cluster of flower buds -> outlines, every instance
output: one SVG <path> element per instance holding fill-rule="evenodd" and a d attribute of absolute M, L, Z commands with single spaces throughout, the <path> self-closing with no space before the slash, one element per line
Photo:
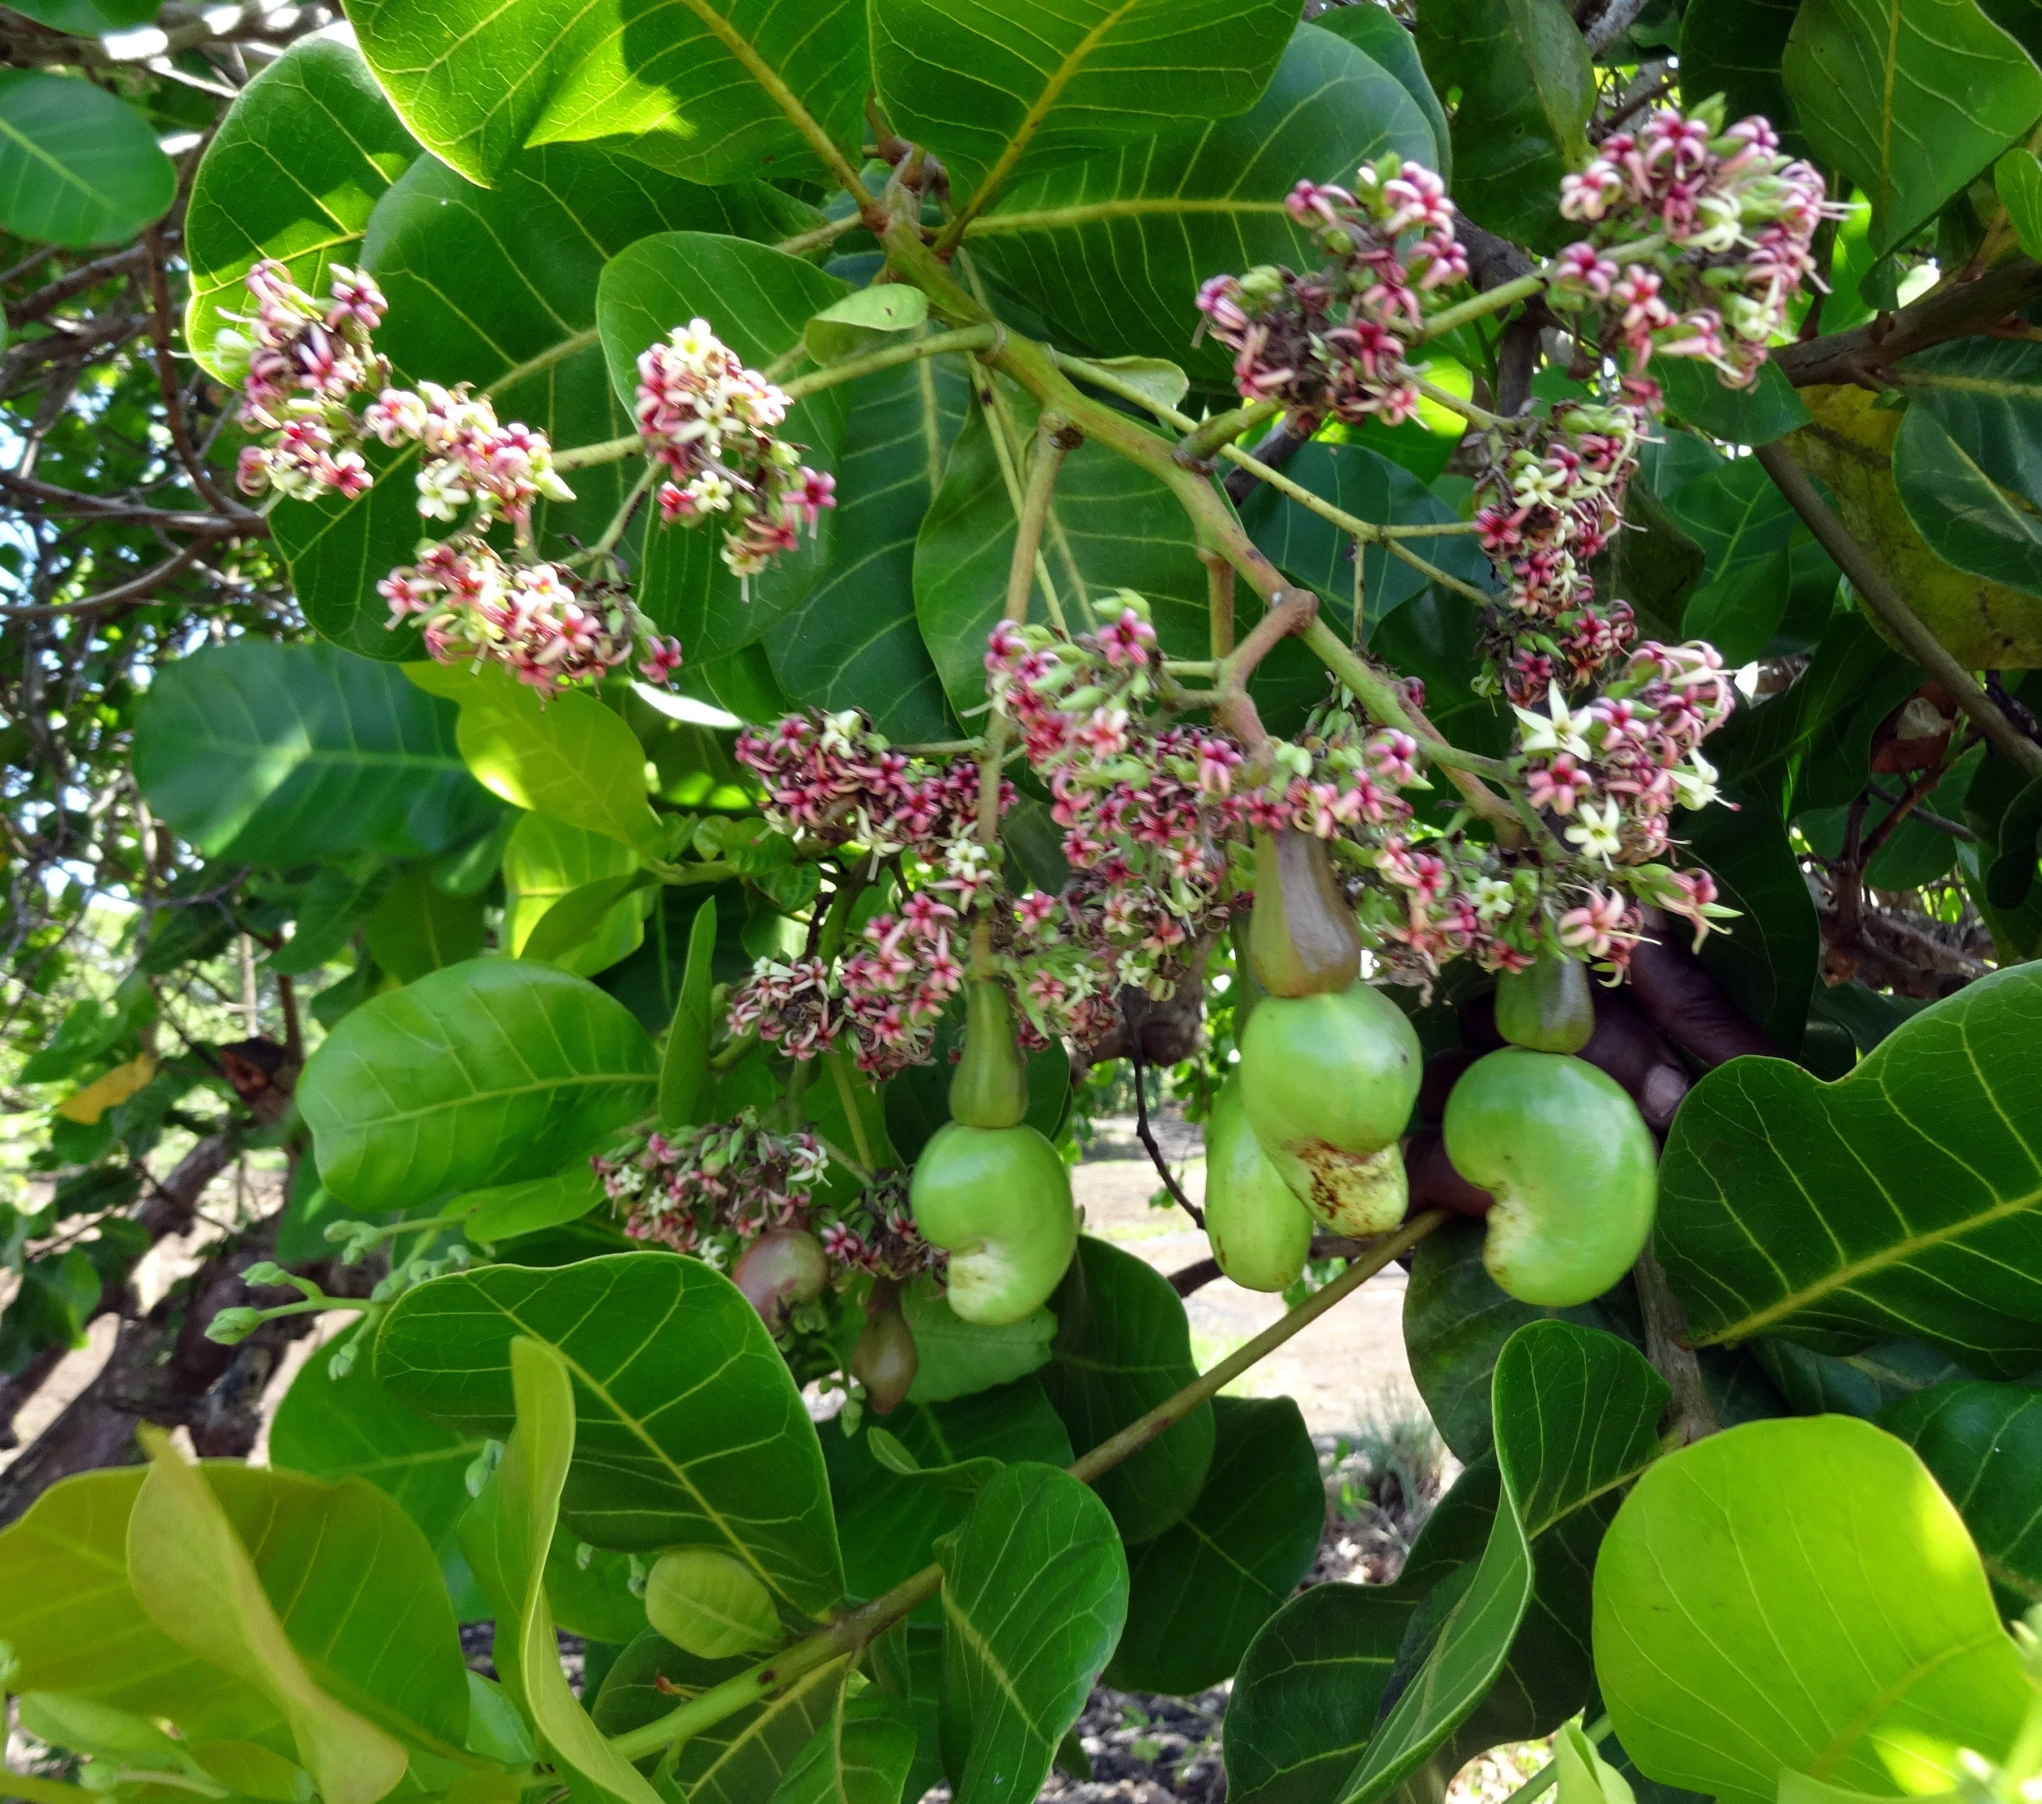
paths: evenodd
<path fill-rule="evenodd" d="M 856 710 L 832 714 L 813 713 L 786 717 L 768 730 L 741 733 L 735 748 L 738 760 L 760 778 L 765 791 L 764 813 L 769 826 L 800 842 L 833 845 L 855 843 L 882 858 L 904 851 L 926 862 L 944 863 L 956 841 L 974 830 L 981 777 L 976 761 L 962 758 L 938 763 L 899 752 Z M 1010 785 L 1001 805 L 1012 801 Z"/>
<path fill-rule="evenodd" d="M 370 342 L 385 310 L 385 300 L 367 275 L 336 268 L 326 308 L 292 284 L 282 265 L 265 260 L 249 271 L 252 342 L 236 332 L 221 334 L 222 358 L 245 363 L 240 421 L 267 436 L 240 452 L 238 483 L 250 495 L 272 488 L 293 499 L 313 500 L 331 490 L 352 501 L 373 484 L 360 446 L 372 439 L 391 449 L 415 445 L 423 454 L 415 482 L 419 515 L 455 529 L 444 538 L 423 540 L 415 563 L 394 569 L 378 585 L 394 627 L 419 619 L 427 653 L 440 662 L 497 661 L 544 696 L 572 683 L 598 680 L 639 653 L 647 680 L 665 682 L 682 661 L 679 643 L 652 632 L 617 580 L 583 578 L 559 563 L 507 560 L 487 539 L 499 522 L 513 527 L 520 547 L 528 545 L 534 504 L 575 498 L 556 470 L 547 435 L 520 422 L 501 423 L 488 397 L 423 381 L 415 390 L 389 386 L 390 367 Z M 372 388 L 377 396 L 356 414 L 357 399 Z"/>
<path fill-rule="evenodd" d="M 1455 207 L 1437 173 L 1391 154 L 1361 168 L 1354 189 L 1301 181 L 1286 202 L 1292 220 L 1310 232 L 1328 262 L 1308 277 L 1273 265 L 1211 278 L 1200 289 L 1197 304 L 1212 335 L 1233 353 L 1237 389 L 1248 400 L 1274 400 L 1304 414 L 1354 423 L 1373 415 L 1394 426 L 1411 416 L 1419 400 L 1418 380 L 1405 355 L 1423 330 L 1428 297 L 1467 278 L 1467 257 L 1454 232 Z"/>
<path fill-rule="evenodd" d="M 1565 248 L 1553 262 L 1548 303 L 1583 316 L 1591 336 L 1612 354 L 1622 347 L 1633 375 L 1642 377 L 1654 353 L 1710 361 L 1727 386 L 1746 386 L 1766 360 L 1768 342 L 1786 327 L 1788 306 L 1815 266 L 1811 244 L 1823 219 L 1832 213 L 1822 176 L 1810 165 L 1781 155 L 1777 133 L 1765 119 L 1753 116 L 1726 127 L 1720 96 L 1687 113 L 1669 105 L 1654 109 L 1639 128 L 1611 135 L 1585 170 L 1562 179 L 1560 207 L 1565 217 L 1591 226 L 1589 236 Z"/>
<path fill-rule="evenodd" d="M 635 411 L 640 432 L 655 463 L 668 472 L 656 495 L 662 523 L 694 525 L 714 519 L 725 525 L 722 559 L 744 582 L 763 571 L 773 558 L 797 546 L 803 525 L 813 534 L 823 509 L 834 506 L 834 477 L 802 464 L 801 447 L 777 436 L 790 405 L 787 393 L 752 369 L 714 334 L 707 321 L 697 318 L 641 353 Z"/>
<path fill-rule="evenodd" d="M 359 391 L 388 381 L 388 363 L 373 350 L 372 337 L 386 310 L 385 298 L 368 275 L 337 265 L 331 272 L 328 302 L 323 305 L 292 283 L 283 264 L 265 258 L 246 274 L 253 310 L 235 318 L 248 330 L 222 329 L 215 344 L 222 365 L 241 372 L 240 424 L 265 438 L 242 448 L 237 469 L 238 486 L 252 496 L 271 489 L 294 499 L 315 499 L 329 489 L 352 499 L 372 485 L 351 403 Z"/>
<path fill-rule="evenodd" d="M 768 1234 L 796 1230 L 815 1237 L 834 1283 L 857 1272 L 903 1280 L 941 1267 L 942 1256 L 917 1234 L 901 1185 L 880 1184 L 841 1210 L 816 1196 L 829 1170 L 828 1156 L 813 1132 L 778 1133 L 762 1126 L 757 1111 L 747 1108 L 732 1119 L 699 1127 L 672 1139 L 657 1133 L 591 1160 L 628 1237 L 692 1255 L 719 1270 L 735 1270 L 746 1249 Z"/>

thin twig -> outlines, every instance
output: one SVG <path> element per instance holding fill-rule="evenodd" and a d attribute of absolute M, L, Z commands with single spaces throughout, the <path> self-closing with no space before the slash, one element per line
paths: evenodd
<path fill-rule="evenodd" d="M 1134 1078 L 1136 1102 L 1136 1131 L 1168 1193 L 1202 1232 L 1205 1227 L 1204 1215 L 1192 1202 L 1171 1170 L 1149 1122 L 1146 1098 L 1146 1062 L 1142 1051 L 1139 1025 L 1128 1017 L 1123 1005 L 1123 1014 Z"/>

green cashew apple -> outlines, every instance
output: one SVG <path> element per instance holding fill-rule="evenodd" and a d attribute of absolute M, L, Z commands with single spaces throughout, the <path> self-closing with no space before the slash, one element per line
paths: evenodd
<path fill-rule="evenodd" d="M 1441 1128 L 1451 1163 L 1466 1179 L 1498 1199 L 1487 1216 L 1484 1265 L 1499 1287 L 1522 1302 L 1555 1309 L 1584 1303 L 1612 1287 L 1636 1261 L 1652 1230 L 1657 1188 L 1656 1142 L 1628 1094 L 1609 1075 L 1573 1057 L 1507 1047 L 1480 1059 L 1459 1078 L 1448 1099 Z"/>
<path fill-rule="evenodd" d="M 883 1277 L 875 1279 L 866 1307 L 866 1319 L 850 1358 L 850 1373 L 864 1387 L 867 1404 L 879 1415 L 889 1415 L 906 1397 L 919 1369 L 919 1354 L 915 1339 L 901 1312 L 898 1282 Z"/>
<path fill-rule="evenodd" d="M 1257 832 L 1255 904 L 1250 917 L 1249 940 L 1253 972 L 1262 989 L 1276 997 L 1293 998 L 1346 990 L 1358 977 L 1361 946 L 1357 924 L 1334 879 L 1325 841 L 1295 829 Z"/>
<path fill-rule="evenodd" d="M 1272 995 L 1258 1004 L 1242 1035 L 1239 1076 L 1246 1113 L 1255 1136 L 1283 1181 L 1317 1219 L 1339 1233 L 1357 1236 L 1385 1232 L 1404 1218 L 1407 1196 L 1404 1170 L 1397 1143 L 1411 1116 L 1422 1076 L 1422 1048 L 1408 1018 L 1378 991 L 1360 981 L 1341 992 L 1292 997 Z"/>
<path fill-rule="evenodd" d="M 1307 1260 L 1314 1225 L 1312 1218 L 1274 1168 L 1248 1124 L 1239 1075 L 1228 1076 L 1215 1097 L 1205 1128 L 1206 1182 L 1205 1229 L 1214 1256 L 1225 1276 L 1247 1289 L 1283 1291 L 1299 1277 Z"/>
<path fill-rule="evenodd" d="M 910 1184 L 910 1207 L 922 1237 L 949 1254 L 948 1301 L 962 1320 L 988 1326 L 1008 1325 L 1030 1314 L 1056 1290 L 1075 1251 L 1077 1228 L 1067 1169 L 1060 1154 L 1040 1132 L 1026 1124 L 991 1129 L 952 1121 L 932 1135 L 915 1165 Z"/>
<path fill-rule="evenodd" d="M 1587 966 L 1576 960 L 1542 955 L 1527 971 L 1500 973 L 1495 994 L 1495 1022 L 1500 1035 L 1514 1046 L 1547 1053 L 1573 1054 L 1586 1045 L 1595 1031 L 1596 1017 Z"/>
<path fill-rule="evenodd" d="M 1025 1120 L 1029 1100 L 1025 1065 L 1017 1047 L 1005 989 L 995 980 L 975 979 L 968 984 L 966 1028 L 962 1053 L 953 1073 L 947 1099 L 953 1121 L 980 1128 L 1011 1128 Z"/>

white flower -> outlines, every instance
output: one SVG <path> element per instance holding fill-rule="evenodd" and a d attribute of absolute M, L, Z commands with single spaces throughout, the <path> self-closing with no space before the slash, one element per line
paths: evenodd
<path fill-rule="evenodd" d="M 1565 829 L 1566 836 L 1585 856 L 1599 858 L 1606 864 L 1621 850 L 1622 811 L 1615 799 L 1600 805 L 1585 802 L 1579 809 L 1575 821 Z"/>
<path fill-rule="evenodd" d="M 1718 775 L 1717 769 L 1698 753 L 1691 753 L 1685 765 L 1675 767 L 1670 773 L 1678 800 L 1684 808 L 1695 809 L 1706 807 L 1718 800 L 1720 795 L 1716 780 Z"/>
<path fill-rule="evenodd" d="M 1529 755 L 1565 752 L 1585 761 L 1594 755 L 1587 735 L 1595 720 L 1590 710 L 1570 711 L 1556 682 L 1549 685 L 1550 718 L 1535 711 L 1513 705 L 1513 711 L 1521 722 L 1520 750 Z"/>
<path fill-rule="evenodd" d="M 1516 903 L 1516 893 L 1513 885 L 1505 879 L 1494 877 L 1482 877 L 1472 887 L 1471 893 L 1478 917 L 1485 921 L 1499 920 L 1513 913 Z"/>
<path fill-rule="evenodd" d="M 471 498 L 470 492 L 461 479 L 463 473 L 447 461 L 435 460 L 420 471 L 415 479 L 418 492 L 418 510 L 423 517 L 450 522 L 457 519 L 462 508 Z"/>

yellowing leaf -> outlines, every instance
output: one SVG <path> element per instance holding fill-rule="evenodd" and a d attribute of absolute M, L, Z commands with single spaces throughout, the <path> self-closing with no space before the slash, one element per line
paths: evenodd
<path fill-rule="evenodd" d="M 155 1074 L 158 1065 L 152 1055 L 144 1053 L 104 1074 L 57 1105 L 56 1112 L 61 1117 L 85 1125 L 95 1125 L 107 1110 L 122 1104 L 147 1086 Z"/>
<path fill-rule="evenodd" d="M 212 1491 L 158 1429 L 139 1430 L 153 1461 L 129 1520 L 127 1547 L 130 1585 L 160 1629 L 179 1645 L 234 1674 L 273 1702 L 289 1722 L 302 1765 L 313 1775 L 325 1804 L 373 1804 L 396 1786 L 406 1773 L 407 1757 L 402 1745 L 320 1688 L 289 1641 L 246 1549 Z"/>

